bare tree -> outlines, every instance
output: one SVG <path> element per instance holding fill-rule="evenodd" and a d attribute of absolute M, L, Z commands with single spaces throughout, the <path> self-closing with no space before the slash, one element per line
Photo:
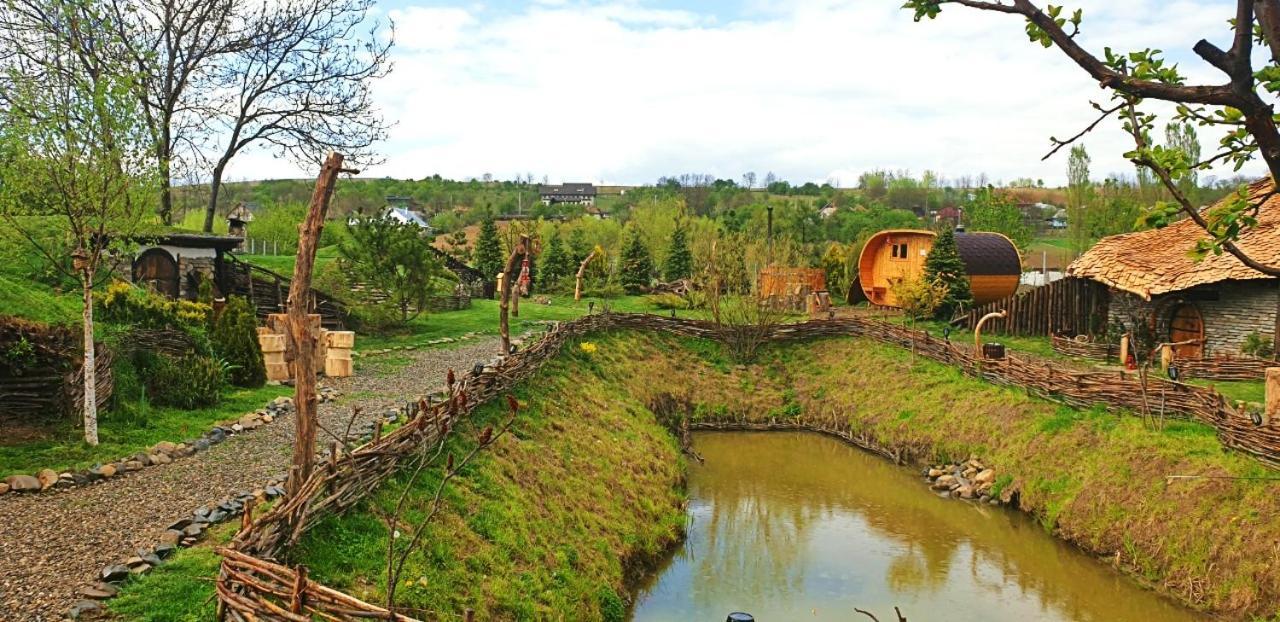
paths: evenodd
<path fill-rule="evenodd" d="M 1236 244 L 1240 235 L 1254 225 L 1261 204 L 1277 192 L 1275 188 L 1256 201 L 1243 186 L 1220 207 L 1202 214 L 1178 184 L 1196 169 L 1205 170 L 1220 162 L 1234 164 L 1237 170 L 1257 153 L 1265 160 L 1273 180 L 1280 179 L 1280 135 L 1273 108 L 1280 86 L 1280 0 L 1238 0 L 1231 24 L 1235 34 L 1227 51 L 1202 38 L 1191 49 L 1202 59 L 1226 75 L 1227 81 L 1219 84 L 1188 84 L 1175 65 L 1167 64 L 1159 50 L 1148 49 L 1119 54 L 1107 48 L 1102 58 L 1084 49 L 1076 39 L 1083 19 L 1080 9 L 1064 16 L 1062 7 L 1050 5 L 1043 10 L 1030 0 L 908 0 L 903 7 L 914 11 L 915 20 L 937 17 L 944 5 L 958 5 L 974 9 L 1021 16 L 1032 41 L 1058 49 L 1105 88 L 1115 91 L 1110 105 L 1091 103 L 1100 115 L 1080 132 L 1065 140 L 1051 139 L 1053 147 L 1046 158 L 1085 135 L 1106 118 L 1118 115 L 1136 147 L 1125 155 L 1141 167 L 1148 167 L 1171 194 L 1175 204 L 1151 214 L 1151 224 L 1167 223 L 1178 211 L 1195 221 L 1208 235 L 1194 249 L 1199 252 L 1230 253 L 1250 268 L 1271 276 L 1280 276 L 1280 266 L 1271 258 L 1259 260 L 1242 251 Z M 1147 98 L 1178 104 L 1175 119 L 1225 129 L 1221 152 L 1192 162 L 1186 150 L 1156 144 L 1150 137 L 1157 116 L 1139 108 Z M 1254 67 L 1254 44 L 1266 45 L 1272 58 L 1261 67 Z"/>
<path fill-rule="evenodd" d="M 748 189 L 754 188 L 756 181 L 756 173 L 752 171 L 743 174 L 743 185 Z"/>
<path fill-rule="evenodd" d="M 172 178 L 202 165 L 210 128 L 207 122 L 216 84 L 211 79 L 221 58 L 245 46 L 248 25 L 235 17 L 245 8 L 236 0 L 110 0 L 108 8 L 118 37 L 125 45 L 137 79 L 135 87 L 145 122 L 150 133 L 159 170 L 159 216 L 164 223 L 173 222 Z"/>
<path fill-rule="evenodd" d="M 212 170 L 211 191 L 202 230 L 211 232 L 225 169 L 234 157 L 250 146 L 261 145 L 300 163 L 315 163 L 318 155 L 338 150 L 356 164 L 371 164 L 373 145 L 384 138 L 388 127 L 377 110 L 370 93 L 371 82 L 386 75 L 392 67 L 388 56 L 394 36 L 383 34 L 381 22 L 372 18 L 373 0 L 290 0 L 277 4 L 267 3 L 243 19 L 257 28 L 248 35 L 246 45 L 223 59 L 214 80 L 227 95 L 219 104 L 216 129 L 225 140 Z"/>

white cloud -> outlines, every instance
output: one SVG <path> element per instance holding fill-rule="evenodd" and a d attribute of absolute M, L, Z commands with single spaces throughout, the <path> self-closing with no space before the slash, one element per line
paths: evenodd
<path fill-rule="evenodd" d="M 1093 120 L 1088 100 L 1108 97 L 1060 52 L 1029 44 L 1017 18 L 949 7 L 938 20 L 916 24 L 896 0 L 757 2 L 743 21 L 716 20 L 691 10 L 650 9 L 638 2 L 590 3 L 543 0 L 513 13 L 475 6 L 409 8 L 392 11 L 398 31 L 395 72 L 375 89 L 387 116 L 399 122 L 383 150 L 388 162 L 365 173 L 399 177 L 546 174 L 553 179 L 648 183 L 660 175 L 695 171 L 736 178 L 748 170 L 773 172 L 797 182 L 838 177 L 846 186 L 870 168 L 935 170 L 949 176 L 987 174 L 994 179 L 1029 177 L 1061 183 L 1066 155 L 1041 163 L 1050 135 L 1069 136 Z M 1084 0 L 1085 28 L 1079 39 L 1090 48 L 1185 50 L 1205 34 L 1226 42 L 1231 5 L 1222 1 Z M 1097 175 L 1133 170 L 1119 155 L 1130 147 L 1116 123 L 1108 123 L 1086 139 Z M 236 171 L 298 176 L 283 164 L 259 157 L 237 162 Z M 1181 66 L 1196 80 L 1221 81 L 1207 65 L 1188 58 Z M 1204 135 L 1206 153 L 1218 136 Z"/>

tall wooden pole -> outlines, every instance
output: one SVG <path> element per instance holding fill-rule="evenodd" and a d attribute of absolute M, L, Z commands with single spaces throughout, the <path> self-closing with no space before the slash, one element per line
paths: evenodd
<path fill-rule="evenodd" d="M 574 301 L 581 301 L 582 288 L 586 267 L 595 256 L 596 254 L 596 249 L 593 249 L 581 263 L 576 275 L 575 291 L 574 296 Z"/>
<path fill-rule="evenodd" d="M 503 277 L 500 281 L 501 285 L 500 296 L 500 330 L 502 355 L 510 354 L 509 315 L 514 280 L 513 273 L 529 247 L 529 236 L 521 235 L 519 241 L 513 249 L 504 268 Z"/>
<path fill-rule="evenodd" d="M 295 434 L 292 465 L 288 481 L 288 493 L 295 494 L 314 468 L 317 412 L 315 345 L 319 335 L 313 334 L 308 317 L 311 282 L 317 246 L 338 175 L 342 170 L 343 155 L 332 151 L 325 161 L 316 183 L 305 220 L 301 225 L 295 265 L 287 300 L 289 351 L 292 355 L 295 369 Z"/>

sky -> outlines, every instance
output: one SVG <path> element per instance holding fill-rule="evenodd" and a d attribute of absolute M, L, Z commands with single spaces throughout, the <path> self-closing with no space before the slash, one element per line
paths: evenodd
<path fill-rule="evenodd" d="M 861 172 L 878 169 L 936 172 L 947 178 L 985 174 L 993 181 L 1032 177 L 1057 186 L 1066 182 L 1067 150 L 1044 162 L 1051 136 L 1071 137 L 1095 118 L 1090 100 L 1105 103 L 1109 95 L 1061 53 L 1029 42 L 1020 18 L 951 6 L 935 20 L 916 23 L 898 0 L 716 0 L 701 2 L 666 0 L 562 0 L 508 1 L 390 0 L 377 9 L 395 24 L 394 70 L 373 89 L 377 103 L 394 126 L 379 148 L 384 161 L 363 171 L 362 177 L 420 178 L 436 174 L 460 180 L 489 174 L 501 180 L 531 174 L 539 181 L 646 185 L 662 176 L 695 173 L 740 180 L 747 171 L 793 181 L 855 186 Z M 1222 76 L 1189 51 L 1201 37 L 1229 47 L 1231 0 L 1078 0 L 1067 7 L 1084 9 L 1084 24 L 1078 39 L 1090 51 L 1161 48 L 1192 82 L 1223 82 Z M 1108 121 L 1084 138 L 1095 178 L 1133 172 L 1122 154 L 1133 146 L 1116 121 Z M 249 153 L 231 166 L 231 179 L 306 177 L 315 173 L 262 153 Z M 1207 156 L 1220 138 L 1207 128 L 1200 136 Z M 1265 171 L 1259 163 L 1242 172 L 1259 175 Z M 1210 172 L 1224 178 L 1234 173 L 1226 168 Z"/>

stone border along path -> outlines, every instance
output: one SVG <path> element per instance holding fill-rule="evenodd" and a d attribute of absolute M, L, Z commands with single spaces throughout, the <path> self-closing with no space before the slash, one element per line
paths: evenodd
<path fill-rule="evenodd" d="M 177 525 L 182 530 L 205 524 L 192 517 L 229 518 L 250 495 L 273 496 L 290 459 L 294 425 L 288 414 L 248 435 L 237 435 L 190 457 L 145 469 L 130 476 L 104 479 L 92 484 L 28 495 L 8 494 L 0 498 L 0 622 L 47 622 L 64 619 L 69 613 L 91 613 L 99 607 L 87 597 L 105 598 L 114 594 L 114 585 L 97 579 L 123 579 L 120 566 L 145 570 L 173 550 L 165 540 L 191 543 L 204 528 L 196 527 L 179 536 L 165 533 Z M 413 362 L 389 375 L 362 375 L 325 381 L 348 399 L 319 406 L 320 425 L 339 435 L 350 420 L 352 404 L 364 408 L 352 429 L 363 433 L 387 413 L 441 386 L 450 367 L 460 373 L 494 357 L 499 347 L 497 337 L 483 337 L 452 349 L 394 349 L 409 356 Z M 320 448 L 333 440 L 322 429 L 319 440 Z"/>

